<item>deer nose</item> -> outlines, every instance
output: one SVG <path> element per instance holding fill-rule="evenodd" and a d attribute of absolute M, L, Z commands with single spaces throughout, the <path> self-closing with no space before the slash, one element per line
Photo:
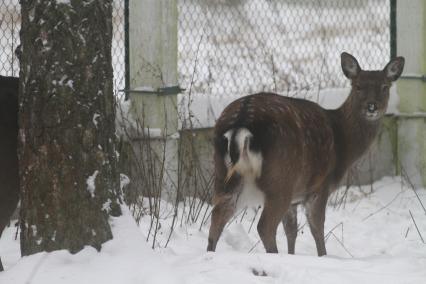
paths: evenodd
<path fill-rule="evenodd" d="M 378 107 L 377 109 L 377 104 L 375 103 L 368 103 L 367 105 L 367 109 L 369 112 L 373 112 L 377 111 Z"/>

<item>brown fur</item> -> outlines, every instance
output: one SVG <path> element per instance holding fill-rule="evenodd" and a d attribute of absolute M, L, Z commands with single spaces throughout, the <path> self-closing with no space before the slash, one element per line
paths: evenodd
<path fill-rule="evenodd" d="M 18 108 L 18 86 L 19 82 L 18 78 L 0 76 L 0 236 L 5 227 L 9 222 L 10 218 L 17 206 L 19 195 L 19 182 L 18 169 L 17 146 L 18 122 L 17 124 Z M 0 259 L 0 271 L 4 270 L 3 269 Z"/>
<path fill-rule="evenodd" d="M 253 134 L 250 151 L 260 152 L 263 159 L 260 177 L 256 179 L 256 185 L 263 192 L 265 199 L 262 213 L 257 229 L 267 252 L 277 252 L 276 239 L 276 232 L 278 225 L 282 220 L 287 237 L 289 253 L 294 253 L 297 233 L 297 205 L 302 204 L 306 207 L 307 220 L 316 243 L 318 255 L 325 255 L 324 231 L 325 209 L 329 193 L 334 190 L 343 177 L 347 169 L 361 156 L 365 153 L 375 138 L 388 103 L 390 83 L 398 78 L 402 71 L 404 59 L 400 57 L 393 60 L 381 71 L 362 71 L 355 58 L 348 54 L 342 53 L 342 68 L 345 74 L 352 81 L 352 90 L 344 104 L 336 110 L 325 110 L 315 103 L 305 100 L 285 97 L 270 93 L 261 93 L 240 98 L 226 107 L 215 125 L 215 205 L 213 210 L 209 238 L 208 251 L 214 251 L 224 226 L 234 213 L 238 196 L 242 189 L 241 178 L 238 173 L 229 171 L 238 159 L 238 152 L 231 148 L 228 154 L 227 139 L 223 136 L 228 130 L 246 128 Z M 226 165 L 224 156 L 231 155 L 231 165 Z M 374 115 L 374 120 L 369 120 L 368 115 Z"/>

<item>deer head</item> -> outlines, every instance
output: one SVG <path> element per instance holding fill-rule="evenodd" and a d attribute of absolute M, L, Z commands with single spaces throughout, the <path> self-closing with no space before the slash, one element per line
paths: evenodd
<path fill-rule="evenodd" d="M 389 62 L 383 70 L 379 71 L 365 71 L 361 69 L 356 58 L 344 51 L 341 55 L 341 64 L 343 72 L 347 78 L 351 79 L 352 89 L 349 99 L 353 109 L 358 110 L 360 118 L 369 121 L 376 121 L 382 117 L 385 113 L 388 105 L 389 95 L 389 90 L 392 82 L 397 80 L 403 71 L 404 63 L 404 57 L 396 57 Z"/>

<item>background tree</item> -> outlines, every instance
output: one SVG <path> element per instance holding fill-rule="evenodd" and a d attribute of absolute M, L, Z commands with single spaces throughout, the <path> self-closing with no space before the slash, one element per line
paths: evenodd
<path fill-rule="evenodd" d="M 111 60 L 112 20 L 112 0 L 99 1 L 63 0 L 34 1 L 22 0 L 21 5 L 22 20 L 21 39 L 20 83 L 19 154 L 21 196 L 21 244 L 22 256 L 42 251 L 50 251 L 60 249 L 68 249 L 73 253 L 77 252 L 87 245 L 100 249 L 102 243 L 112 238 L 108 217 L 120 214 L 119 199 L 119 177 L 116 164 L 117 157 L 115 148 L 116 142 L 114 121 L 115 117 L 113 91 L 113 76 Z"/>

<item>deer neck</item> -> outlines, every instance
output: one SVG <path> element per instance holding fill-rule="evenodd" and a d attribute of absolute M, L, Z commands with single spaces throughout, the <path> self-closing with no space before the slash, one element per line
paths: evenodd
<path fill-rule="evenodd" d="M 345 159 L 345 164 L 349 166 L 363 155 L 367 151 L 377 135 L 381 122 L 381 118 L 374 121 L 370 121 L 362 117 L 361 116 L 361 112 L 355 106 L 355 95 L 351 93 L 348 98 L 339 109 L 336 110 L 337 114 L 338 124 L 342 138 L 344 155 Z"/>

